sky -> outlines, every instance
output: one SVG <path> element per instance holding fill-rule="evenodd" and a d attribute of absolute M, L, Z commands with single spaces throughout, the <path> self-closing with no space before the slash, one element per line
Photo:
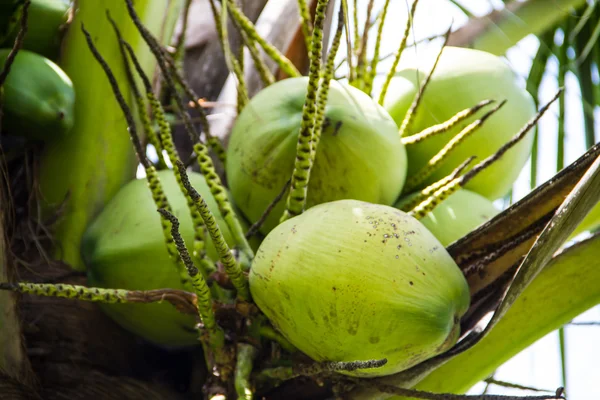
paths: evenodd
<path fill-rule="evenodd" d="M 600 374 L 600 348 L 597 344 L 600 336 L 600 326 L 569 326 L 565 327 L 568 400 L 585 400 L 600 399 L 600 386 L 595 383 Z M 554 332 L 549 334 L 499 368 L 496 374 L 495 379 L 536 388 L 554 390 L 562 384 L 558 334 Z M 458 28 L 468 20 L 449 0 L 421 0 L 415 18 L 411 39 L 416 40 L 445 32 L 451 23 Z M 585 144 L 582 137 L 583 125 L 579 87 L 574 77 L 569 74 L 566 79 L 566 131 L 565 162 L 566 166 L 585 152 Z M 555 174 L 557 125 L 556 121 L 557 107 L 553 106 L 537 126 L 541 142 L 538 184 L 545 182 Z M 382 44 L 381 55 L 394 52 L 400 41 L 408 10 L 412 0 L 391 0 L 388 12 L 389 23 L 384 30 L 383 37 L 387 39 Z M 507 61 L 519 76 L 526 77 L 539 44 L 538 39 L 532 36 L 524 39 L 507 53 Z M 557 67 L 556 60 L 551 60 L 540 90 L 540 103 L 546 103 L 557 91 L 556 81 Z M 480 16 L 489 13 L 493 7 L 501 7 L 501 1 L 469 0 L 460 0 L 461 4 L 474 14 Z M 529 166 L 528 162 L 513 189 L 514 201 L 530 192 Z M 537 393 L 491 385 L 488 390 L 488 394 L 533 395 Z M 440 41 L 408 50 L 405 61 L 425 53 L 428 48 L 439 49 Z M 578 322 L 600 321 L 600 309 L 596 306 L 573 321 Z M 486 385 L 482 383 L 475 386 L 469 393 L 480 394 Z M 384 0 L 375 0 L 374 14 L 383 7 Z M 366 10 L 368 0 L 359 0 L 359 10 Z M 386 71 L 390 64 L 380 63 L 382 70 Z M 600 111 L 597 107 L 596 113 L 600 122 Z M 344 54 L 346 49 L 340 48 L 340 54 Z M 520 84 L 526 84 L 523 78 Z"/>

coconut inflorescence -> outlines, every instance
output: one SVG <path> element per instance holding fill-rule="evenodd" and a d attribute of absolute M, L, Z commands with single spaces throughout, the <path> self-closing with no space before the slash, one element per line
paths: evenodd
<path fill-rule="evenodd" d="M 170 258 L 160 226 L 160 219 L 145 180 L 140 179 L 131 182 L 121 189 L 86 231 L 82 246 L 82 256 L 87 266 L 89 284 L 104 288 L 120 288 L 134 290 L 145 290 L 167 288 L 190 290 L 181 282 L 174 259 Z M 111 304 L 102 306 L 108 315 L 128 330 L 154 343 L 170 346 L 181 346 L 199 344 L 195 317 L 181 314 L 168 303 L 160 304 Z M 194 230 L 186 201 L 171 169 L 157 172 L 163 188 L 175 215 L 181 220 L 180 231 L 189 248 L 194 240 Z M 190 172 L 189 177 L 193 186 L 206 200 L 211 211 L 215 216 L 224 237 L 230 246 L 235 246 L 233 236 L 223 218 L 203 176 Z M 207 256 L 214 261 L 220 259 L 209 235 L 205 238 Z"/>
<path fill-rule="evenodd" d="M 352 200 L 342 200 L 315 206 L 299 216 L 286 221 L 269 233 L 257 252 L 249 276 L 251 292 L 255 302 L 279 331 L 296 347 L 317 361 L 361 361 L 387 359 L 387 364 L 380 368 L 358 370 L 350 374 L 359 376 L 379 376 L 401 371 L 450 348 L 458 339 L 460 332 L 459 318 L 467 311 L 470 301 L 468 285 L 461 271 L 439 241 L 418 221 L 401 211 L 391 207 Z"/>
<path fill-rule="evenodd" d="M 396 125 L 385 110 L 367 95 L 356 88 L 331 80 L 325 115 L 325 125 L 321 135 L 309 181 L 307 203 L 307 208 L 322 203 L 343 199 L 354 199 L 391 206 L 400 194 L 406 177 L 406 152 L 398 134 Z M 259 92 L 242 111 L 234 125 L 228 147 L 226 172 L 233 199 L 241 211 L 252 222 L 256 222 L 281 191 L 292 174 L 307 87 L 308 79 L 303 77 L 282 80 Z M 267 233 L 277 225 L 285 207 L 283 200 L 273 209 L 262 228 L 263 233 Z"/>
<path fill-rule="evenodd" d="M 477 193 L 464 189 L 459 189 L 439 204 L 428 214 L 419 221 L 445 246 L 449 246 L 448 245 L 469 233 L 498 214 L 499 210 L 494 206 L 493 202 L 482 196 Z M 402 197 L 394 206 L 401 209 L 417 195 L 413 194 Z"/>
<path fill-rule="evenodd" d="M 467 158 L 474 156 L 481 160 L 493 154 L 519 131 L 536 113 L 535 102 L 506 62 L 497 56 L 479 50 L 451 47 L 445 47 L 417 108 L 411 123 L 407 126 L 403 136 L 412 135 L 448 120 L 461 111 L 473 107 L 484 100 L 505 101 L 507 102 L 475 132 L 464 140 L 449 156 L 417 189 L 436 182 L 449 174 Z M 508 193 L 530 154 L 533 140 L 533 132 L 531 132 L 497 162 L 471 181 L 466 188 L 494 200 Z M 435 56 L 408 66 L 397 73 L 392 81 L 384 103 L 387 110 L 400 127 L 433 64 Z M 479 117 L 475 115 L 446 131 L 422 141 L 407 146 L 408 164 L 408 176 L 415 174 L 433 158 L 466 124 L 475 120 Z"/>
<path fill-rule="evenodd" d="M 356 86 L 328 79 L 330 70 L 321 71 L 321 84 L 330 89 L 317 88 L 317 114 L 325 103 L 322 130 L 310 104 L 315 76 L 284 79 L 268 86 L 251 99 L 241 111 L 233 127 L 226 154 L 225 170 L 232 203 L 252 224 L 260 220 L 276 198 L 283 195 L 301 204 L 293 213 L 284 213 L 286 201 L 278 202 L 260 229 L 266 236 L 255 254 L 239 245 L 247 243 L 235 222 L 235 213 L 223 205 L 223 188 L 202 143 L 194 147 L 202 174 L 189 173 L 190 182 L 200 196 L 191 196 L 193 190 L 185 182 L 186 199 L 178 182 L 185 181 L 186 169 L 167 139 L 170 132 L 163 119 L 157 117 L 161 135 L 155 149 L 165 150 L 177 171 L 158 171 L 161 185 L 153 185 L 154 169 L 136 135 L 132 133 L 138 157 L 150 179 L 130 181 L 108 204 L 84 234 L 82 252 L 91 286 L 132 290 L 171 289 L 186 290 L 199 315 L 183 315 L 169 304 L 132 304 L 121 298 L 126 304 L 104 304 L 101 308 L 124 328 L 155 344 L 174 347 L 202 344 L 213 381 L 234 387 L 239 394 L 267 379 L 267 386 L 290 378 L 277 374 L 296 373 L 296 360 L 308 361 L 293 350 L 298 350 L 316 362 L 335 362 L 340 373 L 356 377 L 384 376 L 406 370 L 453 347 L 461 335 L 461 319 L 470 307 L 470 289 L 462 271 L 444 248 L 499 213 L 490 200 L 503 195 L 516 178 L 531 149 L 531 135 L 477 177 L 470 176 L 467 189 L 459 189 L 457 166 L 474 156 L 480 161 L 493 154 L 530 120 L 535 110 L 532 99 L 519 85 L 509 67 L 498 57 L 474 50 L 446 48 L 411 120 L 406 118 L 430 66 L 421 65 L 403 70 L 394 77 L 384 108 Z M 473 134 L 457 146 L 432 174 L 415 184 L 407 183 L 466 125 L 480 116 L 474 110 L 472 116 L 427 139 L 409 142 L 404 139 L 445 121 L 487 99 L 507 103 Z M 282 192 L 293 173 L 302 169 L 311 174 L 294 174 L 294 179 L 308 180 L 305 200 L 296 192 Z M 190 131 L 193 140 L 206 140 L 220 157 L 223 149 L 205 123 L 203 136 Z M 202 225 L 199 215 L 211 234 L 205 236 L 207 258 L 198 257 Z M 379 367 L 345 368 L 339 364 L 387 360 Z M 310 117 L 316 125 L 308 141 L 304 130 Z M 195 106 L 198 98 L 189 89 L 185 92 Z M 163 112 L 150 98 L 155 117 Z M 187 251 L 178 239 L 179 232 L 187 246 L 197 251 Z M 274 368 L 251 375 L 252 368 Z M 185 270 L 179 262 L 175 251 L 186 261 Z M 171 231 L 162 217 L 169 216 Z M 189 211 L 197 205 L 204 212 Z M 159 186 L 168 200 L 163 201 Z M 323 92 L 329 97 L 321 103 Z"/>

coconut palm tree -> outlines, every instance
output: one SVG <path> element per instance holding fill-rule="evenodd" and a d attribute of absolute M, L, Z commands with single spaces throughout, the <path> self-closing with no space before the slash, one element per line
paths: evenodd
<path fill-rule="evenodd" d="M 332 398 L 333 394 L 350 399 L 433 397 L 414 390 L 436 393 L 464 393 L 491 374 L 511 357 L 600 302 L 600 293 L 595 286 L 599 269 L 596 203 L 600 196 L 600 164 L 595 111 L 600 105 L 600 3 L 596 0 L 534 0 L 493 2 L 484 16 L 471 8 L 473 1 L 445 0 L 465 15 L 465 22 L 445 35 L 446 26 L 425 42 L 478 49 L 500 56 L 516 51 L 523 39 L 535 42 L 536 50 L 526 75 L 526 89 L 541 107 L 551 98 L 540 87 L 567 87 L 543 121 L 552 121 L 557 133 L 554 178 L 545 182 L 538 178 L 546 175 L 548 142 L 541 127 L 536 133 L 528 170 L 521 173 L 531 186 L 528 195 L 509 194 L 503 201 L 503 212 L 446 248 L 463 272 L 476 265 L 491 281 L 477 287 L 471 282 L 471 307 L 461 322 L 463 338 L 451 349 L 399 373 L 370 380 L 349 380 L 333 372 L 349 365 L 313 364 L 306 358 L 283 357 L 284 363 L 269 364 L 294 347 L 266 322 L 246 335 L 267 341 L 260 356 L 252 342 L 233 343 L 212 321 L 230 321 L 229 332 L 241 333 L 240 322 L 255 318 L 255 307 L 210 306 L 211 297 L 233 304 L 224 292 L 234 287 L 243 301 L 244 278 L 234 278 L 252 250 L 243 235 L 247 230 L 232 212 L 226 222 L 238 247 L 233 261 L 223 250 L 218 271 L 207 274 L 212 291 L 200 289 L 204 279 L 197 269 L 184 269 L 185 250 L 176 246 L 178 221 L 169 214 L 170 207 L 155 190 L 151 207 L 160 208 L 167 248 L 185 280 L 194 279 L 195 287 L 175 280 L 172 287 L 132 287 L 122 292 L 85 288 L 100 278 L 86 272 L 85 233 L 107 206 L 136 175 L 156 190 L 156 170 L 170 169 L 183 173 L 169 149 L 168 124 L 178 157 L 187 162 L 189 175 L 194 170 L 212 178 L 210 187 L 222 214 L 229 201 L 214 188 L 226 180 L 222 162 L 234 120 L 245 104 L 265 86 L 296 74 L 311 75 L 310 66 L 319 56 L 326 60 L 332 46 L 343 37 L 337 60 L 342 61 L 337 77 L 370 94 L 391 65 L 376 42 L 378 24 L 404 31 L 411 11 L 425 14 L 435 1 L 405 4 L 386 1 L 258 0 L 250 2 L 190 0 L 103 1 L 75 0 L 54 33 L 60 41 L 60 52 L 48 54 L 69 77 L 75 89 L 74 126 L 68 135 L 12 146 L 3 141 L 3 180 L 0 253 L 0 354 L 0 390 L 12 399 L 96 398 L 101 399 L 181 399 L 228 395 L 243 398 Z M 201 346 L 169 348 L 148 343 L 129 332 L 126 313 L 119 316 L 97 302 L 157 303 L 167 301 L 182 313 L 195 314 L 203 323 Z M 45 7 L 68 1 L 14 0 L 0 20 L 7 27 L 3 47 L 27 48 L 19 34 L 43 24 Z M 588 151 L 569 165 L 569 138 L 580 137 Z M 202 221 L 210 226 L 210 212 L 194 211 L 194 196 L 187 199 L 193 217 L 201 221 L 194 234 L 203 236 Z M 571 108 L 582 111 L 581 132 L 571 132 L 566 115 Z M 323 52 L 313 51 L 318 41 L 307 34 L 313 30 L 324 33 Z M 177 116 L 179 92 L 191 101 L 186 113 Z M 142 265 L 130 278 L 142 281 L 154 272 Z M 203 132 L 203 145 L 186 131 L 191 125 Z M 396 47 L 402 36 L 383 33 L 384 39 Z M 394 18 L 387 8 L 400 7 L 407 18 Z M 107 77 L 111 73 L 122 96 L 122 102 Z M 150 47 L 139 22 L 156 41 Z M 409 35 L 407 46 L 420 46 L 418 38 Z M 150 325 L 160 330 L 161 319 L 150 317 Z M 564 375 L 564 331 L 560 331 Z M 338 24 L 337 8 L 344 10 L 342 24 Z M 193 258 L 203 269 L 206 257 Z M 120 45 L 117 34 L 132 47 Z M 175 80 L 179 72 L 188 82 Z M 546 398 L 561 397 L 560 390 Z M 420 19 L 414 14 L 413 30 Z M 194 194 L 189 186 L 181 193 Z M 290 361 L 301 362 L 292 370 Z M 139 70 L 131 62 L 139 59 Z"/>

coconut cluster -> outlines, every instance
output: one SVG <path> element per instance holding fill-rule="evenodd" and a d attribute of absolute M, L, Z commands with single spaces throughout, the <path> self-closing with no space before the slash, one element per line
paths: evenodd
<path fill-rule="evenodd" d="M 383 107 L 358 88 L 336 81 L 331 82 L 318 146 L 313 154 L 304 213 L 280 223 L 289 190 L 276 202 L 295 168 L 298 141 L 308 84 L 307 78 L 288 78 L 270 85 L 251 99 L 238 116 L 229 139 L 225 168 L 230 197 L 242 216 L 254 225 L 268 214 L 259 231 L 265 236 L 247 272 L 252 299 L 271 324 L 291 345 L 316 361 L 344 362 L 386 360 L 384 367 L 342 372 L 357 376 L 380 376 L 399 372 L 451 348 L 460 337 L 460 320 L 469 308 L 470 294 L 464 275 L 444 247 L 467 234 L 499 212 L 491 202 L 505 195 L 521 170 L 531 150 L 532 133 L 504 155 L 499 161 L 445 200 L 419 221 L 405 207 L 423 196 L 423 190 L 447 176 L 470 156 L 481 160 L 493 154 L 535 115 L 534 103 L 505 62 L 499 58 L 480 51 L 446 47 L 406 131 L 400 129 L 422 82 L 430 62 L 408 67 L 396 74 Z M 155 208 L 137 181 L 124 188 L 86 233 L 83 254 L 95 285 L 145 289 L 179 286 L 177 273 L 158 233 L 149 233 L 159 225 Z M 171 309 L 117 304 L 105 307 L 111 316 L 125 327 L 147 339 L 163 345 L 188 345 L 194 343 L 194 325 Z M 480 117 L 476 114 L 432 137 L 414 144 L 403 140 L 486 100 L 507 102 L 423 179 L 406 186 L 464 127 Z M 161 178 L 174 201 L 175 214 L 184 214 L 185 200 L 167 176 Z M 216 204 L 208 204 L 231 247 L 236 247 Z M 196 175 L 191 183 L 207 199 L 212 198 L 203 175 Z M 191 226 L 183 225 L 185 241 L 191 243 L 193 234 Z M 209 258 L 219 259 L 207 236 Z M 155 324 L 155 312 L 161 312 L 161 325 Z"/>

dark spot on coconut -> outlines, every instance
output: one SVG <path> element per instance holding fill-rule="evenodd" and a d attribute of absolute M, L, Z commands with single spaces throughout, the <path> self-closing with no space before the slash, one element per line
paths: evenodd
<path fill-rule="evenodd" d="M 291 229 L 291 231 L 293 234 L 297 233 L 296 226 L 295 224 Z"/>
<path fill-rule="evenodd" d="M 338 253 L 341 253 L 341 249 L 340 250 L 339 248 Z"/>
<path fill-rule="evenodd" d="M 414 282 L 413 281 L 409 281 L 409 283 L 412 287 L 414 284 Z"/>
<path fill-rule="evenodd" d="M 309 308 L 307 312 L 310 319 L 312 321 L 315 323 L 317 323 L 317 322 L 314 315 L 310 309 Z"/>
<path fill-rule="evenodd" d="M 290 297 L 288 293 L 284 291 L 283 294 L 283 295 L 285 298 L 285 299 L 289 301 L 290 299 Z"/>
<path fill-rule="evenodd" d="M 334 128 L 333 135 L 333 136 L 337 136 L 342 126 L 342 121 L 337 121 Z"/>
<path fill-rule="evenodd" d="M 332 289 L 334 292 L 338 290 L 337 289 L 334 285 L 334 287 L 332 287 Z"/>
<path fill-rule="evenodd" d="M 357 334 L 358 330 L 358 323 L 354 323 L 348 328 L 348 332 L 351 336 L 355 336 Z"/>
<path fill-rule="evenodd" d="M 399 259 L 399 255 L 396 255 L 395 258 L 398 259 Z"/>
<path fill-rule="evenodd" d="M 327 315 L 323 315 L 323 320 L 327 325 L 329 322 L 329 317 Z"/>
<path fill-rule="evenodd" d="M 378 337 L 371 337 L 370 336 L 369 341 L 371 344 L 375 344 L 379 342 L 380 340 L 380 338 Z"/>

